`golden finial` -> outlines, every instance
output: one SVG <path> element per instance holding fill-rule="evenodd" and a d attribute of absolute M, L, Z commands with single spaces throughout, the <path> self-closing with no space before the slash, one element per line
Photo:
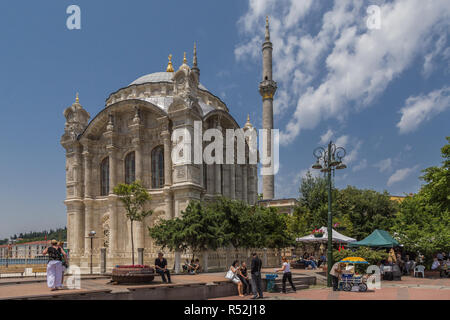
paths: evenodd
<path fill-rule="evenodd" d="M 79 103 L 79 94 L 77 91 L 76 96 L 76 103 Z"/>
<path fill-rule="evenodd" d="M 250 118 L 248 113 L 247 120 L 247 122 L 250 122 Z"/>
<path fill-rule="evenodd" d="M 166 72 L 174 72 L 173 66 L 172 63 L 172 54 L 169 54 L 168 58 L 169 60 L 168 66 L 167 67 Z"/>
<path fill-rule="evenodd" d="M 186 52 L 184 52 L 184 55 L 183 64 L 187 64 Z"/>

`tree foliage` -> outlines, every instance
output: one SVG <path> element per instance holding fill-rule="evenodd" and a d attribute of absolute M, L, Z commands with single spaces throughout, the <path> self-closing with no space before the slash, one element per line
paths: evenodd
<path fill-rule="evenodd" d="M 429 257 L 437 252 L 450 251 L 450 169 L 450 137 L 446 137 L 448 142 L 441 150 L 443 161 L 440 167 L 433 166 L 422 171 L 424 174 L 421 178 L 425 183 L 417 194 L 408 197 L 401 203 L 399 212 L 394 222 L 393 230 L 395 231 L 399 240 L 408 250 L 415 251 L 419 251 Z"/>
<path fill-rule="evenodd" d="M 390 200 L 389 194 L 386 192 L 380 193 L 373 190 L 364 190 L 349 186 L 347 188 L 340 190 L 332 186 L 332 204 L 333 224 L 339 223 L 340 229 L 344 230 L 345 235 L 359 239 L 362 239 L 369 235 L 374 229 L 380 229 L 389 230 L 393 219 L 398 209 L 396 203 Z M 299 191 L 300 193 L 298 206 L 295 208 L 292 216 L 288 218 L 288 229 L 297 237 L 309 234 L 313 229 L 327 226 L 328 204 L 328 183 L 326 177 L 314 177 L 308 172 L 306 176 L 302 179 Z"/>
<path fill-rule="evenodd" d="M 155 241 L 157 245 L 170 250 L 184 250 L 191 249 L 193 253 L 205 250 L 212 250 L 230 245 L 236 248 L 284 248 L 293 244 L 293 239 L 287 228 L 286 216 L 274 209 L 257 206 L 250 206 L 240 201 L 222 198 L 210 203 L 190 202 L 180 218 L 169 220 L 163 220 L 155 226 L 149 229 L 150 235 Z"/>
<path fill-rule="evenodd" d="M 130 229 L 132 249 L 132 263 L 134 266 L 134 247 L 133 224 L 134 221 L 143 221 L 145 217 L 152 214 L 152 210 L 145 210 L 146 203 L 150 201 L 151 197 L 147 191 L 138 180 L 130 184 L 120 184 L 116 186 L 113 190 L 115 194 L 119 196 L 119 200 L 123 203 L 126 211 L 126 216 L 130 221 Z"/>

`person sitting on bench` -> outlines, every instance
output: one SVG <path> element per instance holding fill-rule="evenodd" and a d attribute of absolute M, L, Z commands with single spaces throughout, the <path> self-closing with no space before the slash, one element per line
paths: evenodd
<path fill-rule="evenodd" d="M 195 261 L 192 266 L 192 271 L 191 269 L 192 274 L 196 274 L 200 272 L 201 266 L 198 258 L 196 259 L 195 260 Z"/>
<path fill-rule="evenodd" d="M 155 261 L 155 268 L 157 273 L 161 275 L 163 283 L 167 283 L 167 281 L 165 277 L 165 275 L 167 275 L 168 283 L 171 283 L 170 273 L 168 269 L 167 268 L 167 261 L 164 257 L 163 259 L 163 253 L 159 252 L 161 253 L 158 253 L 158 257 Z"/>

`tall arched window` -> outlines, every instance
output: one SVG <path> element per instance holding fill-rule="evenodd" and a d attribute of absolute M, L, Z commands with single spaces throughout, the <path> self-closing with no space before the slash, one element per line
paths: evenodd
<path fill-rule="evenodd" d="M 158 146 L 152 150 L 151 157 L 152 164 L 151 165 L 152 184 L 152 188 L 163 188 L 165 183 L 164 176 L 164 150 L 163 146 Z"/>
<path fill-rule="evenodd" d="M 130 184 L 134 182 L 135 180 L 135 152 L 130 152 L 125 158 L 125 182 L 126 184 Z"/>
<path fill-rule="evenodd" d="M 100 169 L 100 176 L 101 196 L 107 196 L 109 192 L 109 157 L 107 157 L 101 162 Z"/>

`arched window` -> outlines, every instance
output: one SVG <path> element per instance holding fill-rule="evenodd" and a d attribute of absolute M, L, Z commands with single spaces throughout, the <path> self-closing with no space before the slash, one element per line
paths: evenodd
<path fill-rule="evenodd" d="M 152 188 L 163 188 L 165 183 L 164 176 L 164 150 L 163 146 L 158 146 L 152 150 L 151 157 L 152 164 L 151 165 L 152 184 Z"/>
<path fill-rule="evenodd" d="M 109 193 L 109 157 L 107 157 L 101 162 L 100 169 L 100 181 L 101 191 L 100 195 L 103 196 L 107 196 Z"/>
<path fill-rule="evenodd" d="M 134 182 L 135 180 L 135 152 L 130 152 L 125 158 L 125 182 L 126 184 L 130 184 Z"/>

